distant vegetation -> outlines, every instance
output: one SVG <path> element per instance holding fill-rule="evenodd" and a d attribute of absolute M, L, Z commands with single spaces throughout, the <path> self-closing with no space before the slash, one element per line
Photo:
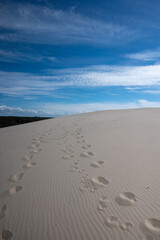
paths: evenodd
<path fill-rule="evenodd" d="M 0 128 L 5 127 L 16 125 L 21 124 L 32 122 L 37 121 L 49 119 L 50 118 L 42 117 L 36 117 L 38 116 L 32 117 L 22 117 L 6 116 L 1 116 L 0 119 Z"/>

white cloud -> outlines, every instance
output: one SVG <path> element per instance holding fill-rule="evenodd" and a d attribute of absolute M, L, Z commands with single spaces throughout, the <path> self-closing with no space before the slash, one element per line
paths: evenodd
<path fill-rule="evenodd" d="M 156 102 L 148 101 L 144 99 L 140 99 L 142 100 L 138 100 L 139 106 L 139 107 L 146 108 L 159 108 L 160 106 L 160 102 Z"/>
<path fill-rule="evenodd" d="M 135 39 L 137 35 L 135 31 L 130 31 L 127 27 L 116 24 L 105 22 L 87 17 L 74 12 L 75 11 L 66 11 L 51 9 L 45 7 L 28 4 L 23 5 L 21 4 L 15 4 L 13 3 L 9 5 L 0 4 L 0 27 L 8 30 L 7 32 L 3 32 L 0 36 L 0 40 L 11 41 L 17 41 L 38 43 L 59 44 L 87 43 L 112 44 L 120 44 L 120 40 L 126 41 Z"/>
<path fill-rule="evenodd" d="M 137 90 L 141 90 L 143 88 L 141 87 L 126 87 L 124 88 L 130 92 L 137 92 Z"/>
<path fill-rule="evenodd" d="M 143 92 L 145 93 L 152 94 L 160 94 L 160 90 L 144 90 Z"/>
<path fill-rule="evenodd" d="M 0 71 L 0 93 L 7 95 L 18 96 L 28 96 L 43 95 L 58 96 L 56 90 L 59 89 L 65 89 L 68 87 L 81 87 L 85 88 L 90 87 L 115 86 L 124 86 L 127 90 L 134 91 L 138 88 L 141 88 L 145 86 L 156 86 L 160 84 L 160 65 L 152 65 L 148 66 L 134 66 L 130 67 L 110 66 L 92 66 L 87 68 L 71 69 L 65 69 L 50 71 L 48 71 L 48 74 L 41 74 L 41 75 L 25 73 L 15 72 L 6 72 Z M 65 91 L 65 94 L 58 97 L 67 97 L 67 91 Z"/>
<path fill-rule="evenodd" d="M 127 90 L 135 90 L 135 88 L 139 87 L 159 85 L 160 83 L 160 65 L 151 65 L 149 66 L 140 66 L 124 67 L 118 66 L 92 66 L 87 68 L 71 69 L 64 69 L 58 70 L 48 71 L 48 74 L 41 74 L 41 75 L 25 73 L 13 72 L 6 72 L 0 71 L 0 93 L 7 95 L 29 96 L 40 95 L 57 95 L 56 90 L 59 89 L 65 89 L 68 87 L 81 87 L 85 88 L 90 87 L 115 86 L 123 86 L 127 88 Z M 65 95 L 59 96 L 60 97 L 67 97 L 67 91 L 65 91 Z"/>
<path fill-rule="evenodd" d="M 38 111 L 30 109 L 23 109 L 19 107 L 9 107 L 5 105 L 0 105 L 0 116 L 48 116 L 48 114 L 42 111 Z"/>
<path fill-rule="evenodd" d="M 160 48 L 154 50 L 153 51 L 149 50 L 137 53 L 130 54 L 126 55 L 126 57 L 134 60 L 149 61 L 159 61 L 160 59 Z"/>
<path fill-rule="evenodd" d="M 93 87 L 100 86 L 139 86 L 156 85 L 160 83 L 160 65 L 150 65 L 148 66 L 133 66 L 129 67 L 125 66 L 94 66 L 86 68 L 80 69 L 74 69 L 60 70 L 57 75 L 56 78 L 63 81 L 62 85 L 79 86 L 89 86 Z M 58 82 L 57 85 L 58 87 Z"/>
<path fill-rule="evenodd" d="M 2 93 L 6 95 L 15 96 L 28 96 L 43 95 L 43 96 L 51 94 L 55 89 L 54 85 L 53 83 L 48 81 L 48 76 L 43 76 L 26 73 L 12 72 L 6 72 L 0 71 L 0 93 Z"/>
<path fill-rule="evenodd" d="M 126 90 L 134 91 L 135 90 L 142 89 L 139 87 L 125 87 Z"/>
<path fill-rule="evenodd" d="M 147 87 L 147 90 L 143 90 L 142 87 L 143 86 L 139 87 L 126 87 L 124 88 L 130 92 L 137 92 L 141 93 L 156 94 L 160 94 L 160 90 L 150 90 L 149 88 L 149 91 Z M 140 91 L 137 91 L 138 90 Z"/>
<path fill-rule="evenodd" d="M 65 104 L 42 104 L 41 107 L 43 110 L 38 111 L 30 109 L 24 109 L 17 107 L 9 107 L 5 105 L 1 105 L 0 108 L 0 116 L 50 116 L 55 117 L 59 116 L 77 114 L 89 112 L 102 111 L 107 110 L 122 109 L 126 109 L 147 108 L 160 108 L 160 102 L 154 102 L 148 101 L 144 99 L 140 99 L 140 100 L 132 102 L 118 103 L 120 102 L 105 102 L 100 103 L 94 102 L 96 103 L 70 104 L 71 103 Z"/>
<path fill-rule="evenodd" d="M 37 54 L 31 54 L 19 52 L 18 51 L 0 50 L 0 57 L 1 61 L 10 62 L 22 61 L 23 62 L 41 62 L 45 60 L 49 60 L 51 62 L 55 62 L 59 60 L 56 57 L 52 56 L 46 56 L 42 55 L 44 56 Z"/>

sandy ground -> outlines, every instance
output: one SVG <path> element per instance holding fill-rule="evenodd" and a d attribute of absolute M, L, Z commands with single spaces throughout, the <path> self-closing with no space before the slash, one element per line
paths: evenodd
<path fill-rule="evenodd" d="M 43 239 L 48 240 L 137 240 L 160 240 L 160 109 L 138 109 L 136 110 L 121 110 L 98 112 L 69 116 L 27 124 L 0 129 L 0 239 L 29 240 Z"/>

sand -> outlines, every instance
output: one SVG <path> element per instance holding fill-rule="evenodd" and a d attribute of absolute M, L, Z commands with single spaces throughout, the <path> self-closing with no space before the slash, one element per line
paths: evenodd
<path fill-rule="evenodd" d="M 137 240 L 160 240 L 160 109 L 137 109 L 135 110 L 116 110 L 82 114 L 58 118 L 0 129 L 0 239 L 29 240 L 43 239 L 48 240 Z"/>

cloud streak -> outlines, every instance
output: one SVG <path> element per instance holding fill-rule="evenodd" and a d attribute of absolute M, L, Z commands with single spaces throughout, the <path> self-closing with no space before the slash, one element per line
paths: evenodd
<path fill-rule="evenodd" d="M 53 56 L 44 56 L 44 53 L 43 55 L 35 54 L 28 54 L 23 52 L 22 54 L 22 52 L 5 50 L 3 49 L 4 50 L 0 50 L 0 59 L 1 61 L 10 62 L 18 62 L 16 61 L 25 62 L 42 62 L 44 61 L 55 62 L 59 60 L 55 57 Z"/>
<path fill-rule="evenodd" d="M 38 111 L 30 109 L 24 109 L 17 107 L 10 107 L 5 105 L 1 105 L 0 108 L 0 116 L 49 116 L 54 117 L 68 115 L 85 113 L 89 112 L 102 111 L 108 110 L 125 109 L 147 108 L 159 108 L 160 106 L 160 102 L 154 102 L 148 101 L 144 99 L 140 99 L 140 100 L 132 102 L 121 103 L 115 102 L 107 102 L 99 103 L 95 102 L 93 103 L 73 104 L 43 104 L 42 108 L 43 107 L 44 111 Z"/>
<path fill-rule="evenodd" d="M 160 90 L 144 90 L 143 92 L 145 93 L 152 94 L 160 94 Z"/>
<path fill-rule="evenodd" d="M 129 30 L 126 26 L 121 25 L 94 19 L 79 14 L 72 11 L 65 11 L 46 8 L 48 7 L 37 6 L 29 4 L 21 5 L 23 4 L 15 4 L 13 3 L 9 5 L 0 4 L 0 27 L 7 30 L 0 35 L 0 40 L 5 41 L 16 41 L 36 43 L 51 44 L 73 44 L 77 43 L 81 44 L 85 43 L 102 44 L 106 45 L 111 44 L 119 44 L 121 39 L 125 42 L 129 40 L 135 39 L 137 35 L 135 30 L 133 31 Z"/>
<path fill-rule="evenodd" d="M 160 81 L 160 66 L 158 65 L 151 65 L 147 66 L 133 66 L 129 67 L 125 66 L 95 66 L 86 68 L 81 70 L 79 69 L 75 70 L 75 69 L 62 72 L 61 71 L 61 76 L 58 76 L 59 79 L 63 79 L 64 81 L 68 78 L 68 85 L 79 86 L 89 86 L 93 87 L 100 86 L 142 86 L 159 85 Z"/>
<path fill-rule="evenodd" d="M 131 59 L 134 60 L 147 61 L 145 62 L 150 61 L 160 61 L 160 48 L 153 50 L 149 50 L 137 53 L 130 54 L 126 55 L 126 57 Z"/>
<path fill-rule="evenodd" d="M 19 107 L 9 107 L 5 105 L 0 105 L 0 116 L 48 116 L 48 114 L 42 111 L 38 111 L 30 109 L 23 109 Z"/>
<path fill-rule="evenodd" d="M 86 88 L 93 87 L 114 86 L 135 87 L 155 86 L 160 85 L 160 65 L 151 65 L 147 66 L 134 66 L 130 67 L 112 66 L 93 66 L 85 68 L 74 69 L 70 69 L 52 70 L 42 74 L 34 74 L 15 72 L 8 72 L 0 71 L 0 93 L 7 95 L 23 96 L 46 95 L 56 94 L 56 89 L 66 89 L 67 87 L 74 88 Z"/>

